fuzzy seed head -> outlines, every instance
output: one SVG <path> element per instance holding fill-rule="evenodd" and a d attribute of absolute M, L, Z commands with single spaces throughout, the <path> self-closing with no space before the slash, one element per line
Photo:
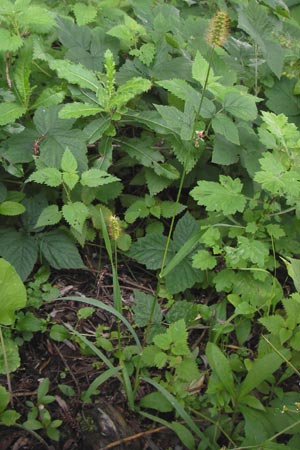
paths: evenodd
<path fill-rule="evenodd" d="M 210 22 L 207 37 L 207 41 L 211 47 L 217 46 L 222 47 L 225 43 L 229 35 L 230 19 L 228 15 L 225 11 L 218 11 L 213 17 Z"/>
<path fill-rule="evenodd" d="M 111 215 L 108 221 L 108 229 L 110 237 L 113 241 L 116 241 L 120 236 L 122 231 L 120 223 L 120 219 L 116 216 L 115 215 Z"/>

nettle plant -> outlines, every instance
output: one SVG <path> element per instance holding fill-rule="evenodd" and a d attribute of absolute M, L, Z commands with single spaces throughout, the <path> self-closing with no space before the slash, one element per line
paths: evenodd
<path fill-rule="evenodd" d="M 50 338 L 60 340 L 73 338 L 98 356 L 108 368 L 95 379 L 81 399 L 88 402 L 103 382 L 114 375 L 122 385 L 131 409 L 172 428 L 180 437 L 187 449 L 196 447 L 192 433 L 200 439 L 199 449 L 218 449 L 222 444 L 282 448 L 281 444 L 272 445 L 278 434 L 295 427 L 295 420 L 285 414 L 282 426 L 282 402 L 297 402 L 296 393 L 287 396 L 280 385 L 297 365 L 299 321 L 292 316 L 299 314 L 298 293 L 284 300 L 280 278 L 285 265 L 294 280 L 300 251 L 297 235 L 299 211 L 299 132 L 288 116 L 297 123 L 300 107 L 293 91 L 297 80 L 279 78 L 290 62 L 298 59 L 287 43 L 300 36 L 299 26 L 291 19 L 285 3 L 276 1 L 210 2 L 110 2 L 37 2 L 4 0 L 0 6 L 0 44 L 2 76 L 0 80 L 1 169 L 0 200 L 0 254 L 13 264 L 24 281 L 38 263 L 45 263 L 56 269 L 84 267 L 76 244 L 84 245 L 100 237 L 104 240 L 113 274 L 114 307 L 93 299 L 76 299 L 109 312 L 116 317 L 116 328 L 107 341 L 101 328 L 96 330 L 93 344 L 72 327 L 67 331 L 57 324 L 51 328 Z M 133 327 L 124 316 L 117 272 L 117 249 L 157 273 L 158 285 L 154 296 L 134 292 Z M 58 439 L 58 422 L 53 422 L 47 408 L 42 415 L 34 404 L 29 404 L 28 429 L 44 429 L 52 439 Z M 36 323 L 33 312 L 18 313 L 16 329 L 22 332 L 22 339 L 29 339 L 34 330 L 44 331 L 45 323 Z M 193 303 L 193 288 L 213 287 L 218 292 L 218 301 L 206 305 Z M 258 326 L 270 333 L 265 339 L 258 337 L 254 355 L 250 358 L 247 345 Z M 145 408 L 163 412 L 174 410 L 183 422 L 170 422 L 146 412 Z M 192 338 L 201 328 L 208 341 L 201 356 Z M 147 383 L 157 390 L 137 403 L 140 383 Z M 44 381 L 39 388 L 40 405 L 52 402 L 48 395 L 48 381 Z M 196 417 L 211 424 L 204 433 L 194 421 Z M 1 418 L 4 423 L 7 394 L 2 391 Z M 35 294 L 28 304 L 38 308 L 43 302 Z M 213 15 L 218 7 L 223 8 L 210 23 L 205 11 Z M 159 296 L 169 300 L 163 311 L 158 302 Z M 272 110 L 258 114 L 259 105 Z M 234 35 L 228 36 L 230 16 Z M 122 345 L 124 335 L 131 345 Z M 282 377 L 277 381 L 275 375 L 279 369 Z M 28 288 L 37 290 L 34 280 Z M 121 221 L 114 216 L 115 212 L 125 219 Z M 283 368 L 283 361 L 289 365 L 288 371 Z M 15 324 L 12 319 L 3 325 Z M 285 115 L 279 113 L 283 104 Z"/>

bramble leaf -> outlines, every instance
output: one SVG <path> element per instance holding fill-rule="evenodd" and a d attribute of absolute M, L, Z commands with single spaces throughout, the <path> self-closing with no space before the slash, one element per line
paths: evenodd
<path fill-rule="evenodd" d="M 48 226 L 53 225 L 59 223 L 62 217 L 62 213 L 59 210 L 57 205 L 50 205 L 45 208 L 40 215 L 36 224 L 36 228 Z"/>
<path fill-rule="evenodd" d="M 198 204 L 206 207 L 207 211 L 212 211 L 223 212 L 225 216 L 238 212 L 243 212 L 246 204 L 246 197 L 241 193 L 243 186 L 239 178 L 233 179 L 228 176 L 220 175 L 220 183 L 208 181 L 198 181 L 198 186 L 192 189 L 191 196 L 196 200 Z"/>
<path fill-rule="evenodd" d="M 89 215 L 89 211 L 87 207 L 84 203 L 80 202 L 75 202 L 73 203 L 69 202 L 63 206 L 62 211 L 63 216 L 68 223 L 76 230 L 80 233 L 82 232 L 83 226 L 86 220 Z"/>
<path fill-rule="evenodd" d="M 106 172 L 102 170 L 94 168 L 92 168 L 87 171 L 83 172 L 81 176 L 81 181 L 80 181 L 83 186 L 93 187 L 97 187 L 114 182 L 119 180 L 119 178 L 109 174 Z"/>
<path fill-rule="evenodd" d="M 27 182 L 32 182 L 32 181 L 52 187 L 58 187 L 62 182 L 62 175 L 60 171 L 54 168 L 47 167 L 47 168 L 37 170 L 36 172 L 32 173 L 28 179 L 27 178 Z"/>

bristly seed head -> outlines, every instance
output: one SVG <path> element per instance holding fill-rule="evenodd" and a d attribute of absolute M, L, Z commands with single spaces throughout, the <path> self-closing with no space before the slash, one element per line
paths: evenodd
<path fill-rule="evenodd" d="M 110 237 L 113 241 L 116 241 L 120 236 L 122 231 L 120 223 L 120 219 L 116 216 L 115 215 L 111 215 L 108 220 L 108 229 Z"/>
<path fill-rule="evenodd" d="M 207 41 L 211 47 L 216 46 L 222 47 L 225 43 L 229 35 L 230 19 L 228 15 L 225 11 L 218 11 L 213 17 L 210 22 L 208 30 Z"/>

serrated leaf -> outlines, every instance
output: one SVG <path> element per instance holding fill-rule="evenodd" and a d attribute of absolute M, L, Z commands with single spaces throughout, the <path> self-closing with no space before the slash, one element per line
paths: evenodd
<path fill-rule="evenodd" d="M 144 64 L 149 67 L 153 61 L 156 52 L 156 48 L 154 44 L 150 42 L 145 44 L 144 44 L 138 49 L 133 49 L 129 51 L 130 55 L 135 56 Z"/>
<path fill-rule="evenodd" d="M 26 112 L 26 109 L 22 106 L 16 103 L 12 102 L 6 102 L 1 104 L 0 105 L 0 125 L 5 125 L 13 122 L 20 117 Z"/>
<path fill-rule="evenodd" d="M 224 98 L 223 105 L 224 109 L 231 114 L 236 117 L 248 121 L 253 121 L 257 116 L 256 97 L 250 95 L 243 92 L 231 92 L 226 94 Z"/>
<path fill-rule="evenodd" d="M 0 215 L 10 216 L 14 216 L 22 214 L 24 211 L 25 213 L 25 207 L 21 204 L 17 202 L 11 201 L 6 201 L 2 203 L 0 203 Z"/>
<path fill-rule="evenodd" d="M 166 178 L 160 175 L 158 175 L 150 168 L 146 168 L 145 171 L 145 176 L 148 189 L 151 196 L 154 196 L 170 185 L 172 183 L 172 179 Z"/>
<path fill-rule="evenodd" d="M 16 52 L 23 45 L 23 41 L 21 37 L 20 36 L 15 34 L 11 34 L 7 29 L 1 28 L 0 31 L 0 52 Z"/>
<path fill-rule="evenodd" d="M 61 109 L 59 113 L 59 117 L 63 119 L 74 118 L 85 117 L 98 114 L 99 113 L 103 111 L 103 108 L 95 104 L 89 103 L 74 102 L 66 105 Z"/>
<path fill-rule="evenodd" d="M 133 316 L 135 324 L 140 327 L 144 327 L 148 325 L 151 319 L 153 323 L 161 323 L 162 317 L 162 313 L 158 302 L 154 298 L 152 295 L 146 294 L 141 291 L 135 290 L 134 295 L 135 304 L 132 308 L 134 316 Z M 152 309 L 155 303 L 154 311 L 151 318 Z"/>
<path fill-rule="evenodd" d="M 40 215 L 36 224 L 36 228 L 48 226 L 53 225 L 59 223 L 62 217 L 62 213 L 59 210 L 57 205 L 50 205 L 45 208 Z"/>
<path fill-rule="evenodd" d="M 81 177 L 81 181 L 80 181 L 83 186 L 93 187 L 97 187 L 114 182 L 119 180 L 117 177 L 113 176 L 102 170 L 93 168 L 87 171 L 83 172 Z"/>
<path fill-rule="evenodd" d="M 116 92 L 111 101 L 111 107 L 121 107 L 126 104 L 132 99 L 136 96 L 144 92 L 148 91 L 151 87 L 151 83 L 149 80 L 138 77 L 134 77 L 129 80 L 118 88 L 117 92 Z"/>
<path fill-rule="evenodd" d="M 174 215 L 175 216 L 179 214 L 186 209 L 186 206 L 180 203 L 178 203 L 170 201 L 162 201 L 160 205 L 162 218 L 163 217 L 166 218 L 170 218 Z"/>
<path fill-rule="evenodd" d="M 25 45 L 19 53 L 18 57 L 17 62 L 14 68 L 13 81 L 18 93 L 18 97 L 22 103 L 25 108 L 27 108 L 30 95 L 32 90 L 31 90 L 29 78 L 31 73 L 32 55 L 32 50 L 31 46 Z"/>
<path fill-rule="evenodd" d="M 224 136 L 227 140 L 235 144 L 239 145 L 240 143 L 239 138 L 238 129 L 234 122 L 226 115 L 221 113 L 218 113 L 212 120 L 212 126 L 215 132 L 220 134 Z"/>
<path fill-rule="evenodd" d="M 13 265 L 23 281 L 25 280 L 32 271 L 38 256 L 38 248 L 36 239 L 32 236 L 25 233 L 19 232 L 12 229 L 0 229 L 0 255 Z"/>
<path fill-rule="evenodd" d="M 97 10 L 94 6 L 78 2 L 72 7 L 73 11 L 76 18 L 76 21 L 79 26 L 82 26 L 90 23 L 96 18 L 97 14 Z"/>
<path fill-rule="evenodd" d="M 86 136 L 82 130 L 72 128 L 75 119 L 59 119 L 58 114 L 62 106 L 52 106 L 48 108 L 41 107 L 35 112 L 34 119 L 34 123 L 38 131 L 38 136 L 44 136 L 44 139 L 40 143 L 40 160 L 47 166 L 59 169 L 61 165 L 61 160 L 66 148 L 70 149 L 77 161 L 79 171 L 86 170 L 87 166 L 86 147 Z"/>
<path fill-rule="evenodd" d="M 206 250 L 198 250 L 196 254 L 193 257 L 193 267 L 198 269 L 205 270 L 209 269 L 210 270 L 214 268 L 217 264 L 217 259 Z"/>
<path fill-rule="evenodd" d="M 148 269 L 158 269 L 161 265 L 165 247 L 167 242 L 166 236 L 162 236 L 157 234 L 151 233 L 142 238 L 138 239 L 131 247 L 128 253 L 130 257 L 134 258 L 140 263 L 145 264 Z M 169 254 L 176 254 L 172 246 L 169 250 Z"/>
<path fill-rule="evenodd" d="M 180 99 L 186 102 L 187 101 L 191 102 L 194 106 L 196 108 L 199 104 L 200 97 L 198 92 L 190 85 L 184 80 L 180 79 L 174 79 L 170 80 L 166 80 L 155 82 L 160 86 L 166 89 L 174 95 Z"/>
<path fill-rule="evenodd" d="M 41 253 L 44 259 L 45 258 L 49 265 L 57 269 L 76 269 L 85 267 L 82 261 L 78 251 L 72 239 L 66 233 L 61 230 L 54 230 L 47 233 L 43 233 L 39 234 L 40 248 Z"/>
<path fill-rule="evenodd" d="M 0 258 L 0 289 L 1 293 L 0 312 L 0 325 L 12 325 L 15 320 L 15 311 L 22 308 L 26 305 L 27 300 L 25 287 L 22 282 L 14 267 L 10 263 L 4 259 Z"/>
<path fill-rule="evenodd" d="M 234 214 L 238 211 L 243 213 L 246 203 L 246 197 L 241 193 L 243 186 L 240 179 L 232 179 L 232 177 L 220 175 L 220 183 L 213 182 L 202 180 L 204 181 L 198 181 L 198 186 L 191 191 L 191 195 L 200 205 L 204 205 L 208 211 L 213 211 L 222 212 L 226 215 Z"/>
<path fill-rule="evenodd" d="M 193 77 L 196 81 L 200 82 L 201 85 L 204 86 L 209 68 L 209 65 L 205 58 L 203 57 L 199 51 L 197 51 L 195 59 L 192 68 L 192 73 Z M 214 81 L 216 80 L 212 69 L 211 67 L 208 79 L 208 85 Z"/>
<path fill-rule="evenodd" d="M 61 164 L 61 168 L 64 172 L 68 172 L 73 173 L 71 172 L 76 172 L 77 168 L 77 163 L 76 159 L 71 151 L 67 148 L 64 153 L 62 157 Z"/>
<path fill-rule="evenodd" d="M 47 167 L 47 168 L 37 170 L 37 171 L 30 175 L 26 182 L 30 182 L 34 181 L 41 184 L 44 184 L 51 187 L 57 187 L 61 185 L 62 183 L 62 175 L 60 171 L 54 168 Z"/>
<path fill-rule="evenodd" d="M 70 189 L 70 191 L 74 189 L 79 180 L 79 175 L 75 174 L 77 173 L 72 173 L 64 172 L 62 174 L 63 181 L 66 186 Z"/>
<path fill-rule="evenodd" d="M 89 215 L 89 211 L 87 207 L 84 203 L 80 202 L 76 202 L 72 203 L 71 202 L 69 203 L 64 205 L 62 209 L 62 212 L 63 216 L 68 223 L 76 230 L 80 233 L 82 232 L 83 226 L 85 222 Z"/>
<path fill-rule="evenodd" d="M 263 324 L 266 329 L 272 334 L 276 336 L 281 328 L 285 328 L 287 326 L 283 317 L 279 315 L 273 315 L 273 316 L 258 318 L 259 322 Z"/>
<path fill-rule="evenodd" d="M 30 5 L 22 10 L 22 14 L 20 18 L 21 22 L 23 26 L 30 26 L 31 31 L 39 33 L 44 34 L 48 33 L 55 25 L 54 15 L 50 11 L 43 7 L 36 5 Z"/>
<path fill-rule="evenodd" d="M 249 259 L 252 263 L 256 264 L 260 267 L 265 267 L 265 261 L 269 254 L 269 245 L 261 241 L 253 239 L 249 239 L 244 236 L 238 236 L 238 246 L 237 250 L 239 255 L 241 259 Z"/>
<path fill-rule="evenodd" d="M 223 353 L 215 343 L 209 342 L 206 348 L 206 355 L 209 363 L 212 369 L 216 374 L 220 382 L 231 396 L 234 397 L 235 395 L 235 389 L 233 376 L 229 361 L 228 360 Z"/>
<path fill-rule="evenodd" d="M 43 106 L 43 107 L 47 107 L 55 105 L 62 103 L 65 97 L 66 93 L 65 91 L 61 89 L 61 90 L 57 87 L 46 87 L 41 93 L 31 106 L 30 108 L 31 110 L 35 110 L 40 107 Z"/>
<path fill-rule="evenodd" d="M 66 60 L 57 60 L 50 58 L 52 59 L 48 59 L 49 67 L 57 72 L 59 77 L 66 79 L 69 83 L 78 85 L 82 88 L 86 88 L 91 90 L 96 93 L 97 93 L 99 87 L 99 83 L 95 74 L 91 71 L 87 69 L 82 65 L 78 63 L 76 64 Z"/>

